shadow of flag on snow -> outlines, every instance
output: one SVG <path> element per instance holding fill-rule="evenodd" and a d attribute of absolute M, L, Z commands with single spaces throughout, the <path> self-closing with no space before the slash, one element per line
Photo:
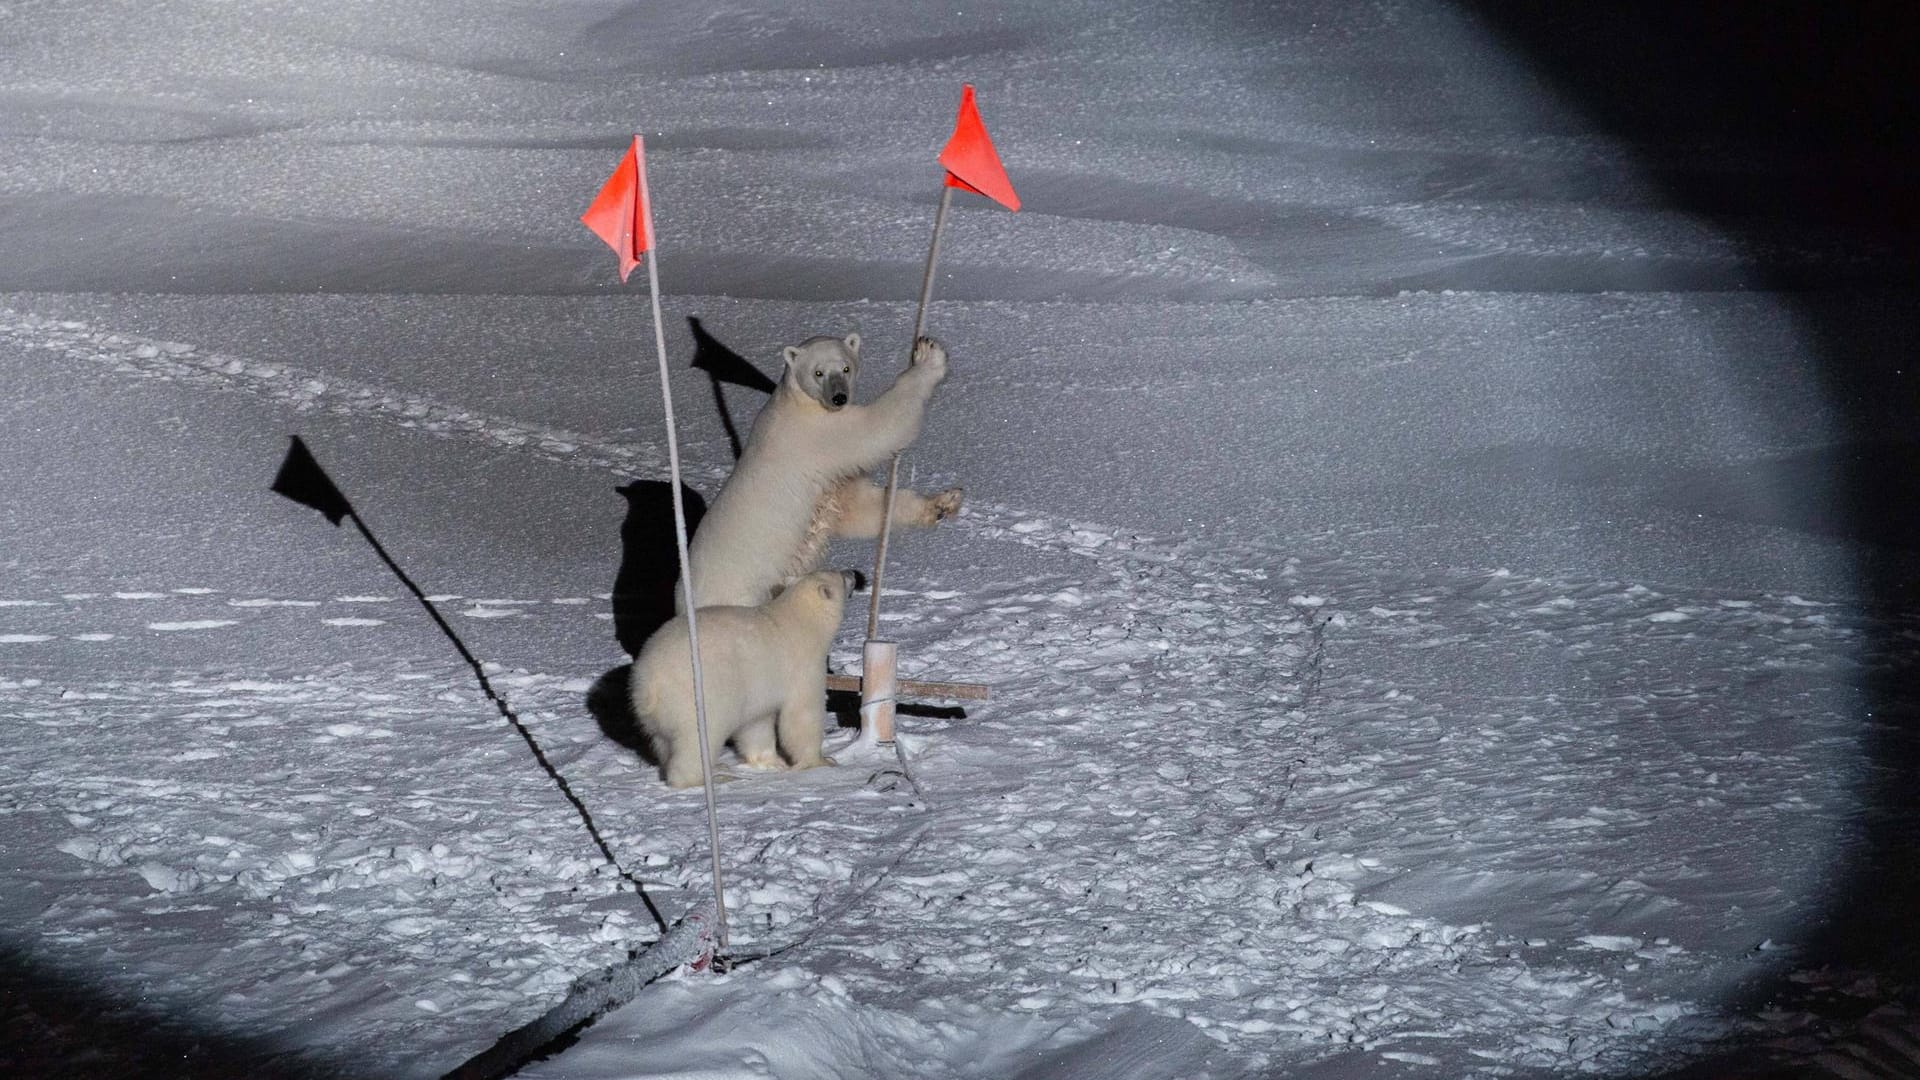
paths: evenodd
<path fill-rule="evenodd" d="M 536 760 L 577 813 L 602 856 L 632 885 L 664 934 L 668 925 L 642 884 L 622 866 L 599 831 L 592 815 L 542 750 L 529 729 L 493 687 L 482 665 L 424 592 L 385 550 L 299 437 L 293 435 L 289 449 L 269 489 L 323 514 L 336 527 L 347 517 L 390 570 L 415 597 L 472 670 L 484 694 L 526 743 Z"/>
<path fill-rule="evenodd" d="M 696 346 L 692 367 L 705 372 L 716 381 L 736 385 L 770 394 L 777 388 L 777 383 L 739 354 L 710 334 L 704 327 L 699 318 L 690 316 L 688 320 Z"/>
<path fill-rule="evenodd" d="M 739 354 L 708 333 L 698 318 L 689 316 L 688 321 L 696 346 L 691 366 L 706 373 L 709 377 L 716 408 L 729 440 L 733 456 L 736 461 L 742 456 L 742 441 L 727 404 L 723 384 L 730 384 L 772 395 L 778 384 Z"/>
<path fill-rule="evenodd" d="M 345 517 L 353 516 L 358 520 L 346 498 L 319 465 L 304 442 L 297 436 L 293 436 L 290 448 L 271 485 L 271 490 L 320 512 L 335 526 L 339 526 Z"/>

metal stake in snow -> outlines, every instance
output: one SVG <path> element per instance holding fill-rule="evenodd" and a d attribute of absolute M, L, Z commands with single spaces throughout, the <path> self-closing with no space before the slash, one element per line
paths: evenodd
<path fill-rule="evenodd" d="M 916 312 L 912 341 L 915 345 L 923 335 L 945 223 L 955 188 L 982 194 L 1017 212 L 1021 205 L 978 114 L 973 86 L 965 83 L 954 130 L 938 159 L 946 170 Z M 876 640 L 885 568 L 897 491 L 900 454 L 896 453 L 890 462 L 872 584 L 866 633 L 867 643 L 863 657 L 862 714 L 863 737 L 884 743 L 892 739 L 893 645 Z M 876 689 L 882 681 L 887 686 L 883 697 Z"/>
<path fill-rule="evenodd" d="M 622 282 L 645 254 L 669 456 L 678 556 L 688 628 L 702 776 L 712 861 L 712 874 L 716 912 L 716 943 L 723 954 L 727 946 L 728 934 L 701 657 L 697 624 L 697 606 L 689 569 L 688 541 L 675 416 L 668 368 L 642 138 L 636 133 L 627 153 L 580 220 L 613 249 L 619 257 Z"/>

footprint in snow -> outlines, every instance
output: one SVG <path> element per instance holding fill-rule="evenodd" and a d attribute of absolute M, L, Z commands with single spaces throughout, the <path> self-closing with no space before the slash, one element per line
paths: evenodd
<path fill-rule="evenodd" d="M 273 607 L 313 607 L 320 606 L 320 601 L 310 600 L 263 598 L 229 600 L 228 605 L 236 607 L 256 608 Z"/>
<path fill-rule="evenodd" d="M 467 617 L 484 619 L 503 618 L 515 616 L 522 614 L 517 608 L 511 608 L 490 606 L 483 604 L 477 604 L 473 607 L 458 613 Z"/>

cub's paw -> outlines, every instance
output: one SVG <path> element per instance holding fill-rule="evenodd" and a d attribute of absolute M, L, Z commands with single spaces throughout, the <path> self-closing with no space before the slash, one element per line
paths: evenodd
<path fill-rule="evenodd" d="M 793 767 L 797 770 L 833 766 L 838 764 L 835 758 L 824 754 L 813 760 L 796 762 Z"/>
<path fill-rule="evenodd" d="M 944 346 L 936 339 L 929 337 L 921 337 L 915 343 L 911 361 L 914 367 L 923 367 L 938 376 L 944 376 L 948 369 L 948 355 Z"/>
<path fill-rule="evenodd" d="M 965 490 L 960 487 L 953 487 L 942 492 L 928 500 L 925 513 L 925 524 L 930 526 L 958 514 L 962 504 Z"/>

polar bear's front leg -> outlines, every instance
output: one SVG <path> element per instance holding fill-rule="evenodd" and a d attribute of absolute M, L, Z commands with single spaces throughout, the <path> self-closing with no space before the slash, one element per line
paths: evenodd
<path fill-rule="evenodd" d="M 831 528 L 834 536 L 853 539 L 871 539 L 878 536 L 885 511 L 885 489 L 856 476 L 841 483 L 831 496 L 828 505 L 837 506 L 838 515 Z M 897 489 L 892 520 L 895 527 L 930 527 L 958 512 L 963 500 L 964 490 L 954 486 L 931 497 L 906 489 Z"/>
<path fill-rule="evenodd" d="M 847 468 L 861 471 L 883 464 L 914 441 L 920 432 L 926 407 L 935 387 L 948 376 L 949 365 L 947 351 L 936 339 L 922 337 L 916 341 L 910 365 L 881 396 L 869 405 L 843 408 L 833 429 Z"/>
<path fill-rule="evenodd" d="M 794 694 L 780 710 L 776 726 L 779 746 L 796 770 L 836 764 L 833 759 L 824 755 L 822 751 L 825 710 L 824 705 L 824 685 L 817 689 Z"/>

